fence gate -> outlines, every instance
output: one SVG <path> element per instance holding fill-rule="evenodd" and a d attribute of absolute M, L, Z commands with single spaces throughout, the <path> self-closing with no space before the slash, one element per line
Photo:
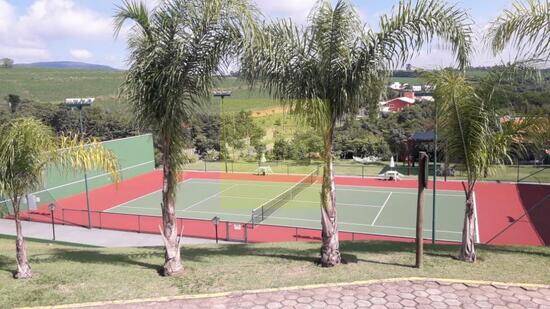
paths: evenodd
<path fill-rule="evenodd" d="M 248 229 L 251 228 L 251 225 L 246 223 L 240 223 L 226 222 L 226 229 L 227 241 L 242 242 L 246 243 L 248 239 Z"/>

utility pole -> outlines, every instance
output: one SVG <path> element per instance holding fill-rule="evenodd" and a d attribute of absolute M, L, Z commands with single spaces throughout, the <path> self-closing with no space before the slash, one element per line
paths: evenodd
<path fill-rule="evenodd" d="M 87 106 L 91 106 L 95 99 L 96 98 L 70 98 L 65 100 L 65 105 L 72 108 L 77 108 L 79 111 L 79 120 L 80 132 L 81 136 L 84 136 L 84 132 L 82 112 L 83 108 Z M 91 213 L 89 197 L 89 188 L 88 183 L 87 172 L 88 171 L 84 170 L 84 179 L 85 187 L 86 201 L 88 220 L 88 228 L 91 229 L 92 227 Z"/>
<path fill-rule="evenodd" d="M 424 152 L 420 152 L 419 164 L 418 183 L 417 209 L 416 232 L 416 261 L 415 268 L 421 268 L 423 264 L 423 243 L 424 235 L 423 237 L 424 215 L 424 190 L 427 186 L 428 180 L 428 155 Z"/>
<path fill-rule="evenodd" d="M 223 112 L 223 102 L 225 97 L 230 97 L 231 95 L 231 91 L 220 90 L 216 90 L 213 92 L 213 96 L 216 97 L 220 97 L 221 101 L 220 112 L 220 116 L 222 116 Z M 224 158 L 225 164 L 225 170 L 226 174 L 228 172 L 227 159 L 228 158 Z M 225 147 L 225 145 L 222 146 Z"/>
<path fill-rule="evenodd" d="M 438 115 L 438 109 L 437 100 L 435 100 L 434 125 L 434 158 L 433 163 L 434 161 L 433 172 L 433 188 L 432 219 L 432 244 L 434 244 L 436 236 L 435 234 L 436 228 L 436 196 L 437 162 L 437 151 L 438 129 L 438 125 L 437 121 Z"/>

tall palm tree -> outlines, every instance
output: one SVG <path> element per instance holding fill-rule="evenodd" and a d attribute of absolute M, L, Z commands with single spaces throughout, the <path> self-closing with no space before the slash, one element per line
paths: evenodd
<path fill-rule="evenodd" d="M 161 231 L 165 245 L 165 262 L 163 268 L 165 275 L 173 275 L 181 272 L 183 268 L 181 261 L 175 208 L 176 188 L 178 179 L 178 171 L 182 169 L 183 160 L 184 136 L 182 132 L 182 125 L 198 112 L 210 94 L 215 74 L 219 74 L 221 66 L 244 47 L 244 42 L 256 29 L 256 9 L 246 0 L 167 0 L 151 11 L 142 2 L 124 1 L 115 15 L 115 35 L 119 32 L 127 20 L 133 21 L 135 25 L 131 28 L 128 42 L 130 67 L 122 87 L 122 92 L 132 105 L 139 123 L 154 130 L 159 140 L 162 154 L 161 161 L 163 168 L 162 211 L 163 225 Z"/>
<path fill-rule="evenodd" d="M 258 37 L 249 53 L 245 53 L 242 62 L 243 76 L 251 83 L 259 81 L 261 86 L 269 91 L 272 96 L 280 100 L 294 112 L 309 120 L 324 137 L 324 169 L 321 194 L 322 234 L 321 263 L 326 268 L 340 263 L 340 258 L 335 200 L 335 193 L 332 151 L 335 125 L 344 115 L 354 113 L 365 95 L 366 86 L 374 84 L 373 79 L 402 64 L 436 36 L 447 42 L 461 67 L 467 64 L 471 48 L 471 31 L 467 14 L 459 9 L 436 0 L 418 0 L 415 5 L 410 1 L 400 2 L 391 15 L 380 16 L 378 33 L 363 26 L 356 10 L 348 0 L 340 0 L 333 6 L 329 0 L 319 0 L 311 12 L 308 27 L 299 27 L 289 20 L 281 20 L 265 26 L 262 35 Z"/>
<path fill-rule="evenodd" d="M 81 139 L 77 136 L 68 136 L 56 137 L 51 129 L 37 120 L 30 118 L 19 118 L 10 121 L 0 127 L 0 196 L 8 196 L 13 207 L 16 229 L 16 253 L 17 267 L 16 278 L 29 278 L 33 276 L 27 256 L 26 246 L 22 232 L 20 216 L 20 205 L 22 196 L 40 189 L 46 168 L 54 166 L 66 170 L 80 170 L 101 169 L 111 174 L 114 181 L 118 181 L 119 177 L 118 170 L 118 161 L 112 153 L 104 148 L 97 141 Z"/>
<path fill-rule="evenodd" d="M 462 164 L 466 172 L 467 180 L 464 189 L 466 199 L 465 206 L 465 213 L 462 236 L 462 245 L 460 250 L 459 257 L 462 261 L 476 262 L 475 240 L 474 193 L 476 184 L 478 179 L 494 172 L 505 164 L 512 162 L 511 153 L 519 154 L 525 151 L 525 144 L 540 141 L 542 136 L 547 136 L 548 125 L 536 118 L 525 118 L 520 121 L 503 121 L 497 112 L 493 98 L 494 90 L 509 76 L 515 74 L 514 70 L 505 70 L 492 72 L 475 86 L 468 82 L 464 74 L 449 70 L 429 74 L 427 78 L 430 84 L 435 86 L 434 98 L 438 101 L 440 107 L 439 120 L 442 125 L 442 138 L 445 142 L 448 155 L 455 161 Z"/>
<path fill-rule="evenodd" d="M 518 0 L 513 3 L 513 8 L 506 10 L 492 22 L 488 34 L 494 54 L 501 52 L 509 43 L 518 49 L 518 56 L 526 56 L 529 58 L 540 58 L 545 61 L 550 59 L 550 20 L 550 2 L 547 0 Z"/>

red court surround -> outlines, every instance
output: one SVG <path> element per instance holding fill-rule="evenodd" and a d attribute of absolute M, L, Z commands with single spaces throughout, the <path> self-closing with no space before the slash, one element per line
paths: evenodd
<path fill-rule="evenodd" d="M 480 238 L 481 243 L 487 243 L 499 245 L 532 245 L 539 246 L 550 245 L 550 199 L 532 211 L 527 212 L 550 193 L 550 185 L 479 182 L 476 186 L 476 193 Z M 90 202 L 93 208 L 92 221 L 94 227 L 152 233 L 158 233 L 158 227 L 161 223 L 160 217 L 104 213 L 103 211 L 161 189 L 162 185 L 162 175 L 159 170 L 120 182 L 118 185 L 107 185 L 90 192 Z M 303 241 L 317 241 L 320 237 L 320 230 L 266 225 L 237 229 L 231 223 L 223 222 L 219 237 L 242 241 L 246 235 L 249 242 Z M 87 225 L 85 194 L 80 194 L 58 201 L 55 217 L 60 224 Z M 236 173 L 202 172 L 185 172 L 181 179 L 223 179 L 280 182 L 295 182 L 304 177 L 299 175 L 280 175 L 260 176 Z M 338 176 L 335 183 L 341 185 L 366 186 L 396 188 L 417 188 L 417 180 L 386 181 L 370 178 L 346 177 Z M 214 238 L 214 230 L 209 220 L 187 219 L 183 218 L 179 221 L 184 227 L 184 236 Z M 385 239 L 404 241 L 412 241 L 413 239 L 341 232 L 340 236 L 342 240 Z M 47 205 L 42 205 L 38 211 L 22 214 L 23 219 L 50 223 L 50 217 L 47 211 Z M 437 182 L 437 190 L 457 190 L 462 192 L 462 183 L 458 181 Z"/>

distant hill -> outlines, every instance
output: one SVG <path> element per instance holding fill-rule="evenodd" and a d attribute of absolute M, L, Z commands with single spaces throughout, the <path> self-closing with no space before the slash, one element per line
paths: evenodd
<path fill-rule="evenodd" d="M 15 64 L 15 67 L 37 68 L 64 69 L 78 69 L 93 70 L 116 71 L 117 69 L 104 65 L 93 64 L 81 62 L 65 61 L 55 61 L 53 62 L 41 62 L 22 64 Z"/>

